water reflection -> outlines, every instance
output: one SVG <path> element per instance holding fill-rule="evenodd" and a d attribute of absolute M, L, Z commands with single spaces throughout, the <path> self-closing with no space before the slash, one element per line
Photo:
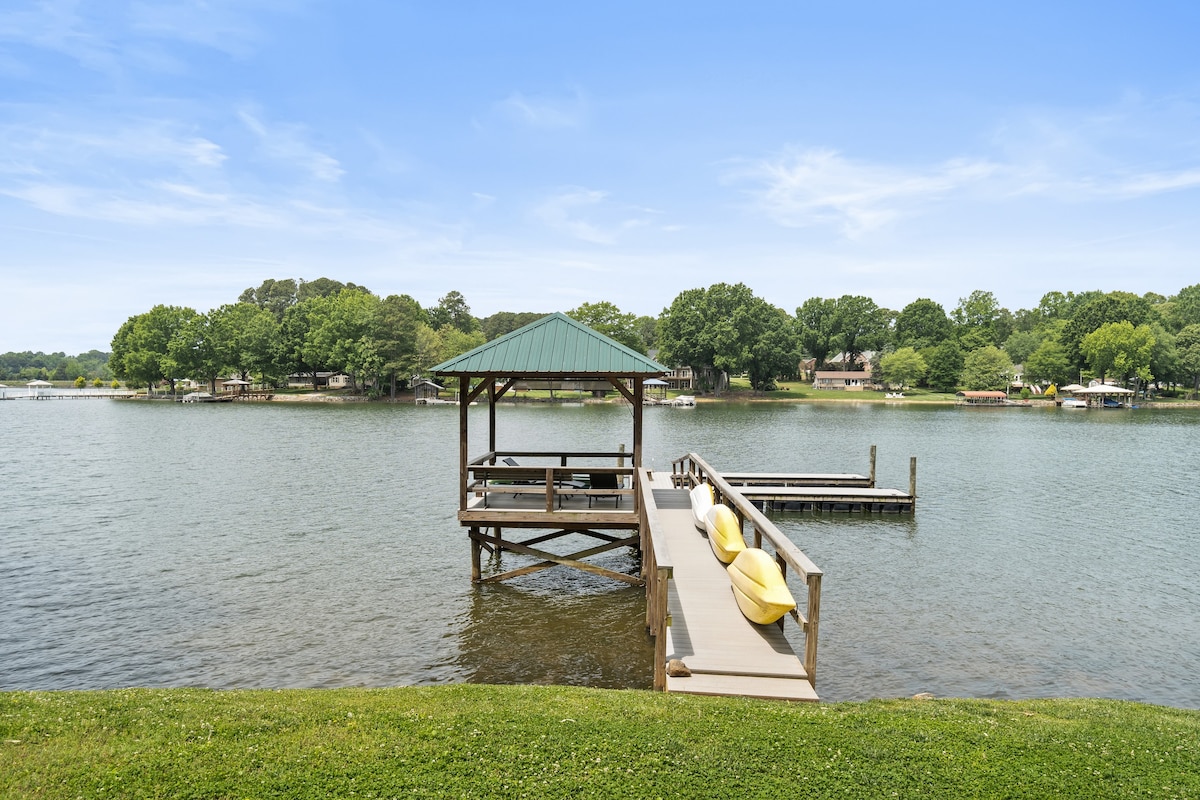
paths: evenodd
<path fill-rule="evenodd" d="M 652 646 L 644 627 L 644 592 L 639 587 L 587 586 L 589 575 L 572 570 L 582 577 L 560 583 L 560 590 L 550 590 L 545 583 L 484 584 L 475 588 L 459 639 L 458 665 L 469 682 L 505 684 L 557 684 L 612 688 L 649 688 L 652 683 Z M 555 567 L 562 577 L 567 575 L 563 567 Z"/>

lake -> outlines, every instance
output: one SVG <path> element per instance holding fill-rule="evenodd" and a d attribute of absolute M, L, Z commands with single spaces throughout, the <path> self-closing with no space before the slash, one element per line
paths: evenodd
<path fill-rule="evenodd" d="M 652 650 L 642 625 L 643 593 L 572 570 L 553 569 L 498 586 L 471 585 L 468 539 L 457 523 L 457 408 L 434 406 L 294 403 L 189 405 L 105 400 L 0 402 L 0 689 L 108 688 L 129 686 L 288 687 L 384 686 L 476 681 L 649 688 Z M 875 403 L 770 403 L 645 409 L 645 462 L 658 470 L 691 450 L 721 470 L 867 472 L 870 445 L 878 445 L 878 485 L 907 489 L 909 456 L 918 457 L 918 506 L 915 516 L 776 513 L 771 518 L 824 570 L 817 691 L 829 701 L 916 694 L 1005 698 L 1102 696 L 1200 709 L 1200 588 L 1200 527 L 1196 522 L 1200 461 L 1200 412 L 1194 409 L 1067 411 L 1056 409 L 970 409 Z M 608 449 L 631 444 L 631 409 L 622 406 L 517 404 L 498 409 L 500 449 Z M 472 454 L 484 450 L 486 407 L 474 408 Z M 631 571 L 634 553 L 610 554 L 610 565 Z"/>

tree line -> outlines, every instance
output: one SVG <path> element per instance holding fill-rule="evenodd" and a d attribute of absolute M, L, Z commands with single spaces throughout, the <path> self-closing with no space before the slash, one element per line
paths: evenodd
<path fill-rule="evenodd" d="M 690 365 L 702 387 L 719 391 L 721 374 L 745 373 L 756 390 L 770 390 L 776 380 L 796 377 L 806 356 L 814 369 L 864 370 L 869 366 L 880 381 L 897 387 L 922 386 L 938 390 L 1006 388 L 1018 363 L 1027 382 L 1063 384 L 1095 378 L 1157 386 L 1182 384 L 1200 390 L 1200 284 L 1185 287 L 1171 297 L 1150 293 L 1140 296 L 1123 291 L 1048 292 L 1035 308 L 1011 311 L 1001 306 L 991 291 L 975 290 L 948 313 L 939 303 L 923 297 L 896 311 L 878 306 L 871 298 L 859 295 L 807 299 L 792 315 L 755 296 L 747 286 L 723 284 L 682 292 L 659 318 L 660 361 Z"/>
<path fill-rule="evenodd" d="M 453 290 L 426 309 L 409 295 L 378 296 L 363 286 L 320 277 L 316 280 L 270 279 L 241 293 L 237 301 L 202 314 L 188 307 L 159 305 L 126 320 L 113 338 L 109 367 L 115 375 L 136 387 L 168 383 L 174 392 L 176 380 L 187 378 L 208 383 L 214 392 L 218 380 L 231 376 L 268 385 L 281 385 L 290 375 L 302 375 L 317 389 L 322 371 L 347 374 L 351 391 L 393 396 L 415 376 L 434 365 L 538 319 L 545 314 L 503 312 L 481 319 L 474 317 L 462 293 Z M 657 321 L 621 313 L 613 304 L 587 302 L 570 313 L 585 323 L 643 353 L 647 347 L 643 333 L 653 331 Z"/>
<path fill-rule="evenodd" d="M 58 381 L 76 381 L 80 378 L 84 378 L 85 383 L 106 383 L 114 377 L 108 367 L 109 353 L 93 349 L 85 353 L 69 356 L 63 352 L 49 353 L 25 351 L 0 353 L 0 382 L 10 381 L 26 383 L 35 380 Z"/>
<path fill-rule="evenodd" d="M 894 386 L 922 386 L 937 390 L 1005 388 L 1016 365 L 1023 365 L 1025 381 L 1063 384 L 1092 378 L 1200 389 L 1200 284 L 1185 287 L 1173 296 L 1095 291 L 1046 293 L 1035 308 L 1012 311 L 1001 306 L 991 291 L 976 290 L 949 311 L 933 300 L 921 297 L 898 311 L 880 307 L 869 296 L 812 297 L 790 313 L 759 297 L 746 285 L 721 283 L 681 292 L 656 318 L 625 313 L 609 301 L 585 303 L 567 313 L 592 328 L 667 365 L 691 367 L 699 390 L 721 392 L 727 375 L 746 375 L 755 391 L 770 391 L 778 381 L 798 378 L 807 369 L 872 369 L 876 379 Z M 128 319 L 114 337 L 106 369 L 129 384 L 141 387 L 188 377 L 210 383 L 232 375 L 274 386 L 299 373 L 316 386 L 318 372 L 345 372 L 353 390 L 392 394 L 431 366 L 538 319 L 542 312 L 502 312 L 476 319 L 461 292 L 451 291 L 427 309 L 407 294 L 379 297 L 362 286 L 319 277 L 315 280 L 273 279 L 245 290 L 236 301 L 201 314 L 190 308 L 160 305 Z"/>

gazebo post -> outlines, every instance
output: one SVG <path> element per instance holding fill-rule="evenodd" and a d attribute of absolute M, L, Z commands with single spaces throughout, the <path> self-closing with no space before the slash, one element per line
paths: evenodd
<path fill-rule="evenodd" d="M 467 505 L 468 449 L 468 420 L 470 375 L 459 375 L 459 452 L 460 470 L 459 483 L 460 511 L 466 510 Z"/>
<path fill-rule="evenodd" d="M 496 450 L 496 408 L 497 398 L 494 378 L 488 377 L 489 418 L 489 433 L 488 446 L 489 452 L 494 453 Z M 492 457 L 492 464 L 496 460 Z"/>

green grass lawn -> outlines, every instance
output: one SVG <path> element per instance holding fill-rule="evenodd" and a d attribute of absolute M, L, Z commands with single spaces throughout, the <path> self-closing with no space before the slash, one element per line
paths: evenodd
<path fill-rule="evenodd" d="M 395 689 L 253 691 L 141 690 L 0 693 L 0 798 L 471 797 L 1002 797 L 1007 798 L 1200 797 L 1200 712 L 1103 700 L 1031 701 L 946 700 L 803 704 L 562 687 L 452 685 Z"/>

